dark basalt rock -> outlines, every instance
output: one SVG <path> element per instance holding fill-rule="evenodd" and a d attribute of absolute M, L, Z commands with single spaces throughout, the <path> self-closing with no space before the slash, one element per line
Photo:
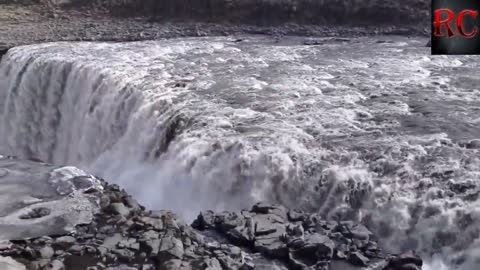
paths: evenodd
<path fill-rule="evenodd" d="M 354 265 L 364 267 L 368 265 L 369 261 L 369 259 L 361 253 L 359 252 L 353 252 L 349 254 L 348 258 L 348 262 L 349 262 Z"/>
<path fill-rule="evenodd" d="M 216 213 L 209 211 L 202 212 L 192 224 L 194 228 L 205 231 L 213 231 L 225 236 L 231 243 L 249 248 L 255 252 L 259 252 L 266 257 L 283 261 L 291 269 L 307 270 L 312 269 L 359 269 L 365 267 L 375 267 L 380 270 L 421 269 L 422 261 L 415 253 L 408 253 L 395 256 L 388 256 L 382 252 L 375 241 L 372 233 L 363 225 L 350 222 L 333 223 L 323 219 L 317 214 L 305 214 L 299 211 L 289 210 L 279 206 L 258 203 L 249 211 L 243 211 L 239 213 L 228 212 Z M 383 268 L 377 267 L 382 264 Z"/>
<path fill-rule="evenodd" d="M 208 211 L 204 211 L 200 213 L 196 220 L 193 223 L 195 228 L 199 228 L 200 230 L 211 229 L 215 228 L 216 224 L 220 221 L 217 220 L 223 218 L 223 217 L 219 215 L 215 216 L 215 212 L 209 210 Z"/>
<path fill-rule="evenodd" d="M 5 55 L 8 51 L 9 49 L 10 48 L 5 45 L 7 44 L 0 43 L 0 61 L 4 54 Z"/>
<path fill-rule="evenodd" d="M 388 263 L 384 270 L 421 270 L 422 268 L 423 263 L 420 257 L 417 255 L 412 251 L 392 257 L 392 258 L 389 259 Z"/>

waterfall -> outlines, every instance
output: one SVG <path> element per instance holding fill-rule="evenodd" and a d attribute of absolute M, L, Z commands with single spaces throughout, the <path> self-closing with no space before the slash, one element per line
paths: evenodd
<path fill-rule="evenodd" d="M 471 58 L 429 58 L 419 49 L 424 42 L 413 39 L 385 43 L 372 40 L 344 44 L 334 40 L 325 40 L 323 46 L 295 45 L 295 39 L 288 45 L 274 44 L 257 37 L 245 42 L 237 43 L 225 38 L 210 37 L 120 44 L 102 43 L 50 43 L 13 48 L 4 56 L 0 65 L 0 153 L 43 160 L 58 165 L 74 165 L 122 186 L 147 207 L 172 209 L 190 220 L 202 209 L 237 210 L 262 200 L 315 212 L 334 220 L 360 220 L 382 238 L 382 245 L 393 251 L 416 249 L 440 268 L 444 261 L 464 262 L 475 270 L 478 246 L 478 200 L 474 193 L 478 190 L 479 149 L 471 139 L 476 137 L 476 91 L 471 91 L 469 83 L 449 79 L 449 74 L 461 68 L 464 75 L 474 78 L 477 65 Z"/>
<path fill-rule="evenodd" d="M 149 207 L 174 209 L 190 219 L 203 209 L 237 209 L 248 206 L 259 200 L 275 200 L 277 195 L 264 193 L 272 184 L 267 182 L 273 173 L 271 169 L 282 164 L 268 158 L 237 139 L 222 138 L 224 134 L 211 132 L 219 132 L 212 128 L 215 124 L 200 116 L 203 106 L 211 106 L 197 100 L 193 91 L 181 88 L 188 78 L 174 80 L 161 69 L 171 61 L 168 56 L 169 52 L 161 51 L 155 61 L 148 54 L 149 59 L 160 63 L 143 69 L 123 63 L 105 63 L 95 57 L 99 55 L 84 55 L 72 44 L 62 44 L 67 48 L 61 53 L 56 53 L 57 47 L 52 44 L 13 48 L 3 59 L 0 69 L 0 107 L 2 111 L 0 123 L 0 151 L 5 154 L 46 161 L 58 165 L 73 165 L 81 167 L 122 186 L 131 192 Z M 211 127 L 213 130 L 201 130 L 196 127 Z M 104 44 L 106 52 L 110 45 Z M 156 80 L 146 78 L 158 76 Z"/>

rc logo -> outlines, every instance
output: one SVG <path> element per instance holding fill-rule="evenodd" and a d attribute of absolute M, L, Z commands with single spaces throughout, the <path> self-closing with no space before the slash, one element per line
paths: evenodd
<path fill-rule="evenodd" d="M 432 0 L 432 41 L 431 45 L 432 50 L 432 54 L 480 54 L 480 4 L 480 0 Z"/>

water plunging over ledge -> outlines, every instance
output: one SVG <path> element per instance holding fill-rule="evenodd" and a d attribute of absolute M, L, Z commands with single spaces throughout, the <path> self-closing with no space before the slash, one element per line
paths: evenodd
<path fill-rule="evenodd" d="M 473 57 L 428 57 L 424 40 L 391 37 L 374 39 L 321 39 L 313 46 L 305 45 L 296 37 L 278 43 L 265 37 L 246 37 L 241 43 L 229 38 L 209 37 L 119 44 L 97 43 L 53 43 L 13 48 L 3 59 L 0 68 L 0 149 L 2 153 L 44 160 L 60 165 L 77 165 L 124 187 L 149 208 L 170 208 L 190 219 L 202 209 L 240 209 L 260 200 L 273 202 L 317 212 L 332 219 L 359 219 L 376 231 L 391 250 L 416 249 L 427 255 L 437 253 L 449 258 L 474 256 L 478 237 L 476 212 L 479 168 L 478 115 L 476 63 Z"/>

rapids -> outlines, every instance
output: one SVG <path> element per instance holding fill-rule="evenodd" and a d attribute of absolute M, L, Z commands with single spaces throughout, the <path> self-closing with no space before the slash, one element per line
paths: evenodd
<path fill-rule="evenodd" d="M 226 37 L 188 38 L 149 42 L 119 43 L 52 43 L 18 47 L 9 51 L 2 60 L 0 67 L 0 153 L 44 160 L 57 165 L 74 165 L 121 185 L 148 207 L 172 209 L 190 220 L 202 209 L 238 210 L 261 200 L 321 213 L 329 218 L 361 220 L 380 236 L 382 244 L 391 251 L 418 249 L 429 263 L 425 269 L 442 269 L 446 264 L 472 270 L 480 267 L 480 216 L 479 205 L 480 147 L 478 65 L 474 57 L 431 56 L 424 40 L 399 37 L 341 39 L 329 38 L 317 39 L 314 46 L 304 45 L 301 38 L 290 37 L 280 42 L 262 36 L 246 36 L 242 42 Z"/>

